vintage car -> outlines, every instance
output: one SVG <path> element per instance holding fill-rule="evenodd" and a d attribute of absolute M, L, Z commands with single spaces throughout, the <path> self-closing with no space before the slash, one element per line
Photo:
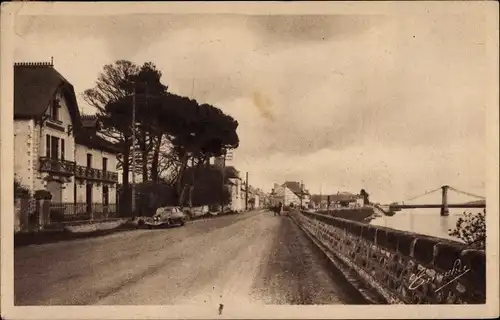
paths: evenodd
<path fill-rule="evenodd" d="M 144 225 L 151 229 L 155 227 L 159 227 L 164 226 L 164 227 L 173 226 L 184 226 L 186 219 L 186 215 L 181 211 L 179 207 L 168 206 L 170 207 L 161 207 L 157 209 L 155 214 L 150 218 L 146 220 L 142 220 Z"/>

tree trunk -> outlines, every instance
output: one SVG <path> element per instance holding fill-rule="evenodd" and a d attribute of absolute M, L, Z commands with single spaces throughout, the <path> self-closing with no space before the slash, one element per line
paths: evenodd
<path fill-rule="evenodd" d="M 194 189 L 194 185 L 190 185 L 189 187 L 188 200 L 188 205 L 191 211 L 192 207 L 192 198 Z"/>
<path fill-rule="evenodd" d="M 191 157 L 191 169 L 192 167 L 191 173 L 189 185 L 188 202 L 189 207 L 191 210 L 192 206 L 192 198 L 194 187 L 195 178 L 196 172 L 198 168 L 194 164 L 194 157 L 195 156 Z"/>
<path fill-rule="evenodd" d="M 179 174 L 177 180 L 177 193 L 179 197 L 178 202 L 179 200 L 179 206 L 182 206 L 183 199 L 184 183 L 184 173 L 187 166 L 188 161 L 189 157 L 187 152 L 181 156 L 181 165 L 179 170 Z"/>
<path fill-rule="evenodd" d="M 182 189 L 181 193 L 180 191 L 179 200 L 177 201 L 179 201 L 178 205 L 181 209 L 182 211 L 184 207 L 184 201 L 187 187 L 189 186 L 185 185 Z"/>
<path fill-rule="evenodd" d="M 147 182 L 148 180 L 148 153 L 146 131 L 144 128 L 141 128 L 141 134 L 142 136 L 140 142 L 141 146 L 142 164 L 142 178 L 143 182 Z"/>
<path fill-rule="evenodd" d="M 156 139 L 153 153 L 153 157 L 151 167 L 151 177 L 154 182 L 158 182 L 159 180 L 159 172 L 158 172 L 160 148 L 162 143 L 163 134 L 161 132 Z"/>

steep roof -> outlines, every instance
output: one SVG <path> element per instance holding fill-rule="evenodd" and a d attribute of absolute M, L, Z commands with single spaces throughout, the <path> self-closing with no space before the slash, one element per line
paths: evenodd
<path fill-rule="evenodd" d="M 226 178 L 230 178 L 239 179 L 239 173 L 237 169 L 233 166 L 226 166 L 225 168 L 225 172 Z"/>
<path fill-rule="evenodd" d="M 40 62 L 42 63 L 14 63 L 14 119 L 25 118 L 36 118 L 43 115 L 57 91 L 59 89 L 68 101 L 68 107 L 72 122 L 74 127 L 79 127 L 81 123 L 76 96 L 72 84 L 68 81 L 53 67 L 52 63 Z"/>
<path fill-rule="evenodd" d="M 95 115 L 93 115 L 81 114 L 81 118 L 83 127 L 86 128 L 99 129 L 100 125 L 98 119 L 99 118 Z"/>
<path fill-rule="evenodd" d="M 105 151 L 114 154 L 120 153 L 120 148 L 119 150 L 118 145 L 103 138 L 97 135 L 95 131 L 87 129 L 78 131 L 75 135 L 75 143 L 86 146 L 92 148 Z"/>
<path fill-rule="evenodd" d="M 68 103 L 68 108 L 74 128 L 76 143 L 89 147 L 102 150 L 116 154 L 118 151 L 116 144 L 106 140 L 96 134 L 99 126 L 96 115 L 80 115 L 75 93 L 73 85 L 67 80 L 54 68 L 52 63 L 43 62 L 39 63 L 28 62 L 30 63 L 14 63 L 14 119 L 32 118 L 36 118 L 44 115 L 49 104 L 58 90 L 61 90 Z"/>
<path fill-rule="evenodd" d="M 303 185 L 301 188 L 301 184 L 299 182 L 291 181 L 286 181 L 282 186 L 287 188 L 293 192 L 296 195 L 300 197 L 302 193 L 302 195 L 307 195 L 309 194 L 307 190 L 303 189 Z"/>

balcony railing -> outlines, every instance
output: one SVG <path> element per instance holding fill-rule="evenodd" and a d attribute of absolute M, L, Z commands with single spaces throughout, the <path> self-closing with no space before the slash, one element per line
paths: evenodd
<path fill-rule="evenodd" d="M 118 181 L 118 173 L 114 172 L 105 171 L 93 168 L 77 165 L 76 167 L 75 176 L 78 178 L 91 180 L 100 181 L 112 182 L 117 183 Z"/>
<path fill-rule="evenodd" d="M 48 157 L 40 157 L 40 171 L 55 174 L 69 176 L 75 175 L 77 178 L 97 181 L 117 183 L 118 181 L 118 173 L 114 172 L 105 171 L 98 169 L 85 167 L 85 166 L 76 165 L 75 162 L 65 160 L 46 158 Z"/>
<path fill-rule="evenodd" d="M 40 171 L 45 172 L 62 175 L 70 176 L 74 174 L 75 163 L 71 161 L 56 159 L 45 157 L 40 157 Z"/>

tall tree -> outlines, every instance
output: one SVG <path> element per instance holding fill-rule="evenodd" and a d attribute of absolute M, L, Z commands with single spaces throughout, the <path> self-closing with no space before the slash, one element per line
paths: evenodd
<path fill-rule="evenodd" d="M 207 104 L 200 104 L 195 100 L 171 94 L 167 94 L 164 98 L 161 109 L 157 113 L 166 137 L 172 145 L 171 150 L 177 160 L 178 171 L 175 175 L 175 181 L 177 192 L 179 196 L 179 205 L 183 205 L 183 195 L 192 194 L 195 182 L 196 170 L 192 171 L 190 175 L 184 174 L 189 167 L 198 167 L 206 163 L 209 157 L 221 155 L 225 149 L 236 148 L 239 143 L 236 131 L 238 124 L 234 119 L 224 113 L 219 109 Z"/>
<path fill-rule="evenodd" d="M 118 166 L 122 168 L 123 185 L 125 194 L 120 203 L 126 207 L 130 207 L 129 184 L 130 158 L 130 152 L 132 145 L 132 132 L 131 128 L 132 116 L 132 102 L 131 98 L 132 92 L 130 85 L 130 78 L 137 74 L 139 70 L 138 66 L 129 61 L 123 60 L 119 60 L 112 64 L 105 65 L 102 72 L 99 75 L 94 88 L 85 90 L 83 97 L 86 102 L 97 109 L 97 115 L 103 126 L 101 133 L 110 140 L 116 143 L 120 147 L 121 151 L 118 157 Z"/>
<path fill-rule="evenodd" d="M 156 113 L 161 107 L 162 99 L 167 94 L 168 87 L 161 82 L 162 72 L 151 62 L 146 62 L 140 69 L 137 75 L 132 78 L 136 86 L 138 101 L 137 115 L 138 125 L 138 137 L 137 141 L 141 155 L 140 159 L 141 167 L 141 174 L 144 182 L 148 181 L 149 175 L 149 165 L 151 162 L 152 178 L 153 181 L 157 181 L 158 175 L 157 168 L 160 149 L 164 132 L 160 128 L 159 120 Z M 153 151 L 153 157 L 149 156 Z"/>
<path fill-rule="evenodd" d="M 192 165 L 198 168 L 206 164 L 207 160 L 211 157 L 215 157 L 223 155 L 227 150 L 237 148 L 239 144 L 238 136 L 236 130 L 239 124 L 233 118 L 225 114 L 219 109 L 208 104 L 204 104 L 199 107 L 199 117 L 193 125 L 193 130 L 191 135 L 192 139 L 189 145 L 192 161 Z M 196 183 L 196 175 L 199 170 L 192 170 L 189 182 L 189 203 L 191 206 L 191 201 Z"/>
<path fill-rule="evenodd" d="M 121 152 L 118 159 L 118 166 L 123 169 L 123 186 L 126 192 L 123 204 L 129 208 L 129 181 L 130 163 L 133 158 L 140 165 L 136 172 L 141 173 L 145 183 L 150 177 L 153 182 L 159 182 L 161 173 L 168 172 L 170 183 L 175 184 L 178 195 L 185 194 L 185 186 L 189 187 L 188 193 L 192 194 L 196 178 L 196 169 L 189 177 L 184 173 L 188 167 L 198 167 L 206 163 L 210 157 L 222 155 L 226 150 L 238 147 L 239 141 L 236 131 L 239 123 L 216 107 L 206 104 L 200 105 L 197 101 L 166 92 L 168 87 L 161 82 L 162 74 L 151 61 L 139 67 L 128 61 L 120 60 L 112 64 L 106 65 L 99 76 L 95 88 L 84 91 L 84 100 L 98 110 L 98 115 L 103 125 L 103 134 L 121 146 Z M 134 97 L 136 104 L 136 146 L 132 146 L 132 107 Z M 140 150 L 139 154 L 130 151 L 133 147 Z M 178 200 L 182 204 L 182 195 Z"/>

